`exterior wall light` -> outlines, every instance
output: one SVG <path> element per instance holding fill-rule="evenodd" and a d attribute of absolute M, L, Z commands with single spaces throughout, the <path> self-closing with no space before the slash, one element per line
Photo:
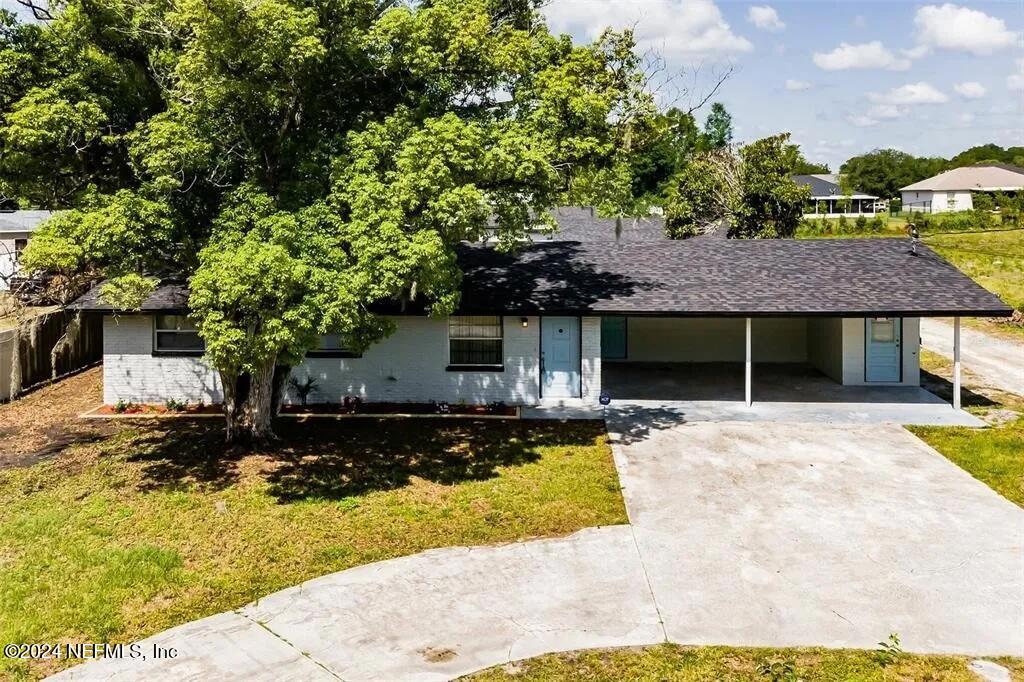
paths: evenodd
<path fill-rule="evenodd" d="M 521 317 L 520 321 L 523 328 L 528 328 L 528 325 L 529 321 L 527 317 Z"/>

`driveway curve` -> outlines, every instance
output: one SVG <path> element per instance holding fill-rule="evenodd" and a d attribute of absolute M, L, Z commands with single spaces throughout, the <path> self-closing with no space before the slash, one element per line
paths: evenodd
<path fill-rule="evenodd" d="M 675 423 L 637 413 L 609 413 L 608 422 L 631 525 L 588 529 L 569 536 L 491 547 L 438 549 L 328 575 L 271 595 L 240 609 L 174 628 L 142 642 L 142 653 L 173 646 L 173 659 L 101 659 L 63 672 L 53 679 L 444 680 L 512 660 L 573 649 L 658 643 L 852 647 L 870 648 L 896 631 L 909 652 L 1024 655 L 1024 511 L 1001 497 L 898 426 L 753 423 Z"/>
<path fill-rule="evenodd" d="M 538 540 L 493 547 L 445 548 L 363 566 L 325 576 L 265 597 L 239 610 L 179 626 L 142 642 L 144 652 L 156 646 L 176 648 L 178 657 L 168 660 L 111 659 L 93 662 L 66 671 L 50 679 L 159 680 L 211 679 L 266 680 L 445 680 L 492 666 L 545 653 L 586 648 L 651 644 L 666 641 L 629 525 L 586 529 L 564 538 Z"/>

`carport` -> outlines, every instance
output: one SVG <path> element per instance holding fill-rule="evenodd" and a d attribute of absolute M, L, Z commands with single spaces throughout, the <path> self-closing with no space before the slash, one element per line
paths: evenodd
<path fill-rule="evenodd" d="M 602 388 L 607 395 L 620 400 L 701 400 L 742 401 L 749 406 L 755 401 L 811 401 L 836 402 L 854 394 L 851 387 L 917 387 L 919 383 L 918 318 L 875 317 L 850 319 L 806 316 L 728 317 L 605 316 L 601 321 Z"/>
<path fill-rule="evenodd" d="M 749 408 L 757 403 L 827 403 L 876 404 L 880 416 L 886 404 L 932 403 L 938 399 L 920 389 L 920 318 L 927 317 L 955 318 L 956 367 L 954 408 L 960 406 L 959 357 L 959 317 L 1009 316 L 1013 309 L 924 245 L 906 239 L 878 238 L 870 239 L 702 239 L 626 242 L 611 241 L 535 243 L 509 255 L 481 248 L 468 249 L 460 261 L 464 268 L 462 311 L 466 313 L 580 317 L 578 352 L 570 354 L 576 394 L 583 407 L 603 396 L 613 401 L 709 401 Z M 539 345 L 539 374 L 551 371 L 552 364 Z"/>

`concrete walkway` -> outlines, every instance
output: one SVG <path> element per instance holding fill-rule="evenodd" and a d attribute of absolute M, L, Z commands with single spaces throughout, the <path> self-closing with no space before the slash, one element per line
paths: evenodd
<path fill-rule="evenodd" d="M 963 368 L 984 380 L 992 387 L 1024 396 L 1024 343 L 1010 341 L 961 325 L 961 356 Z M 953 357 L 953 325 L 946 320 L 934 318 L 921 318 L 921 344 L 926 348 L 949 358 Z"/>
<path fill-rule="evenodd" d="M 480 548 L 446 548 L 350 569 L 290 588 L 235 611 L 180 626 L 144 641 L 142 651 L 174 646 L 178 655 L 172 660 L 104 659 L 63 672 L 55 679 L 154 680 L 211 679 L 282 680 L 444 680 L 493 665 L 550 652 L 594 647 L 654 644 L 814 645 L 873 648 L 891 632 L 898 632 L 908 651 L 1024 655 L 1024 511 L 1002 498 L 897 426 L 679 423 L 666 413 L 610 414 L 609 428 L 631 525 L 589 529 L 567 537 Z"/>

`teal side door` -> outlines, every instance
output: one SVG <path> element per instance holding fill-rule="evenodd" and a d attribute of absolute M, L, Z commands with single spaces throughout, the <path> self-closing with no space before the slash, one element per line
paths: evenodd
<path fill-rule="evenodd" d="M 627 359 L 627 317 L 602 317 L 601 322 L 601 357 L 606 360 Z"/>
<path fill-rule="evenodd" d="M 867 318 L 865 333 L 865 381 L 870 382 L 886 382 L 893 383 L 901 381 L 901 338 L 902 320 L 898 318 Z"/>

